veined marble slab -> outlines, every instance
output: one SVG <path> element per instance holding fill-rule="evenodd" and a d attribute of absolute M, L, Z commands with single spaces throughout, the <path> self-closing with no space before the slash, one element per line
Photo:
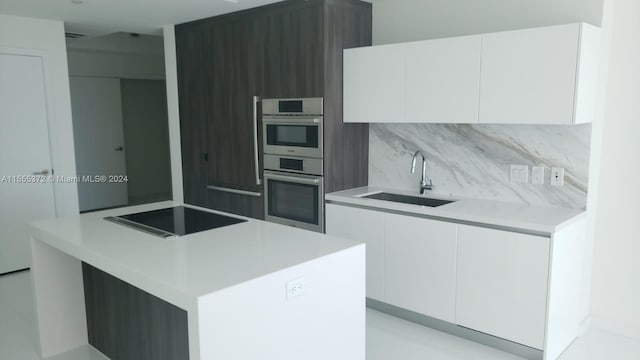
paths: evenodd
<path fill-rule="evenodd" d="M 410 167 L 413 153 L 419 149 L 427 156 L 427 175 L 434 183 L 433 194 L 437 194 L 520 203 L 542 206 L 556 206 L 579 209 L 585 209 L 586 205 L 590 148 L 591 125 L 474 125 L 452 124 L 370 124 L 369 185 L 418 192 L 421 167 L 416 165 L 416 173 L 411 174 Z M 531 185 L 531 175 L 528 183 L 512 183 L 509 179 L 509 169 L 511 164 L 525 165 L 545 167 L 545 185 Z M 549 184 L 551 167 L 565 167 L 565 184 L 561 188 Z"/>

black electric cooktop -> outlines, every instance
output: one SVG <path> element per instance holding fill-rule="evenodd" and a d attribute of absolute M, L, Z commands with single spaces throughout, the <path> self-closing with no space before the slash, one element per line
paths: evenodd
<path fill-rule="evenodd" d="M 246 220 L 204 211 L 182 206 L 168 208 L 105 218 L 107 220 L 143 231 L 165 238 L 177 236 L 181 236 L 244 222 L 248 221 Z"/>

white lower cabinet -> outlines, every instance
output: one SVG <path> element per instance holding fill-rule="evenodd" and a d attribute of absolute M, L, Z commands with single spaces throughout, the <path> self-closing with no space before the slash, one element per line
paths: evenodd
<path fill-rule="evenodd" d="M 366 293 L 367 297 L 384 302 L 384 271 L 385 267 L 384 260 L 384 235 L 385 213 L 381 212 L 331 204 L 326 204 L 326 234 L 356 240 L 361 241 L 366 243 Z"/>
<path fill-rule="evenodd" d="M 327 204 L 327 233 L 333 235 L 367 242 L 367 297 L 543 351 L 545 360 L 555 360 L 580 333 L 580 325 L 588 314 L 580 310 L 584 307 L 581 287 L 585 270 L 583 257 L 586 234 L 585 217 L 555 231 L 549 237 L 532 235 L 405 215 L 333 204 Z"/>
<path fill-rule="evenodd" d="M 546 320 L 547 288 L 549 268 L 549 238 L 463 225 L 458 226 L 457 281 L 455 322 L 459 325 L 542 350 L 544 342 Z"/>
<path fill-rule="evenodd" d="M 451 322 L 455 321 L 456 243 L 456 224 L 396 214 L 385 214 L 385 229 L 384 233 L 385 243 L 385 302 L 432 317 Z"/>

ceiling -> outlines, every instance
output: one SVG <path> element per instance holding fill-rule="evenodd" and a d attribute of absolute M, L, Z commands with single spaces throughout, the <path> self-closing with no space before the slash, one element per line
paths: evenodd
<path fill-rule="evenodd" d="M 163 25 L 180 23 L 277 2 L 280 0 L 0 0 L 0 13 L 7 14 L 64 21 L 66 31 L 95 36 L 117 32 L 125 32 L 147 34 L 160 34 Z"/>

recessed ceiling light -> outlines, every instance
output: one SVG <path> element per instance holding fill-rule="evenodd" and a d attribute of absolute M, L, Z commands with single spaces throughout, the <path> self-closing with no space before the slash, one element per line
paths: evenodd
<path fill-rule="evenodd" d="M 238 3 L 240 1 L 238 0 L 223 0 L 226 2 L 234 3 Z"/>
<path fill-rule="evenodd" d="M 82 0 L 71 0 L 71 3 L 75 5 L 80 5 L 84 3 L 84 1 Z"/>

